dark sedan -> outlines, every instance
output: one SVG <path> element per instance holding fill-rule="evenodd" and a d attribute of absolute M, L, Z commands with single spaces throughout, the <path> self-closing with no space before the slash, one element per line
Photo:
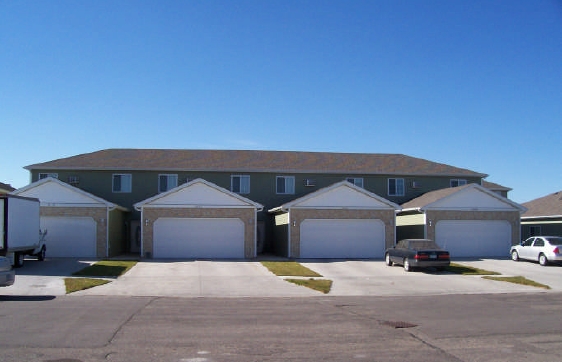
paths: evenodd
<path fill-rule="evenodd" d="M 405 271 L 410 271 L 414 268 L 429 267 L 434 267 L 438 270 L 442 270 L 450 264 L 450 256 L 448 251 L 441 249 L 433 240 L 425 239 L 402 239 L 392 248 L 387 249 L 385 253 L 385 259 L 386 265 L 391 266 L 395 264 L 403 265 Z"/>

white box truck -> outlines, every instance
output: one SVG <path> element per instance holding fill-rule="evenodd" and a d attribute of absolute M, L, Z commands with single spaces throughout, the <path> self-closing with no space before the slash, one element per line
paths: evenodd
<path fill-rule="evenodd" d="M 44 260 L 46 251 L 45 239 L 46 231 L 41 233 L 40 226 L 40 203 L 38 199 L 5 194 L 0 196 L 0 235 L 3 237 L 0 241 L 0 256 L 4 256 L 11 260 L 12 265 L 17 268 L 23 266 L 24 259 L 26 255 L 36 256 L 40 261 Z"/>

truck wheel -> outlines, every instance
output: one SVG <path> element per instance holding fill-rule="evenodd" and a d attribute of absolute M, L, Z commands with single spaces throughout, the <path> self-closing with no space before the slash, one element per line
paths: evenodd
<path fill-rule="evenodd" d="M 24 262 L 25 254 L 17 252 L 14 256 L 14 266 L 15 268 L 19 268 L 23 266 Z"/>
<path fill-rule="evenodd" d="M 46 249 L 44 245 L 41 250 L 37 255 L 38 261 L 44 261 L 45 259 L 46 253 Z"/>

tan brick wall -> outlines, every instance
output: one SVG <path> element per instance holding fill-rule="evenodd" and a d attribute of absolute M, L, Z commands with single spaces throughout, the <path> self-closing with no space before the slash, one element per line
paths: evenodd
<path fill-rule="evenodd" d="M 255 246 L 256 224 L 256 220 L 255 209 L 249 208 L 219 208 L 215 209 L 211 208 L 145 208 L 143 211 L 143 220 L 141 220 L 143 227 L 142 238 L 143 236 L 143 248 L 142 255 L 145 256 L 147 252 L 153 255 L 153 226 L 155 221 L 159 218 L 238 218 L 244 223 L 245 241 L 244 254 L 246 258 L 253 258 L 256 252 Z M 148 224 L 144 221 L 148 219 Z"/>
<path fill-rule="evenodd" d="M 106 253 L 107 251 L 106 247 L 107 243 L 107 208 L 67 207 L 52 207 L 42 206 L 40 209 L 40 216 L 77 217 L 91 217 L 96 223 L 96 256 L 99 258 L 107 257 Z M 47 233 L 46 245 L 48 254 L 48 235 Z"/>
<path fill-rule="evenodd" d="M 521 228 L 520 225 L 520 213 L 517 211 L 497 211 L 493 212 L 487 211 L 426 211 L 426 222 L 427 238 L 435 240 L 435 226 L 438 221 L 451 220 L 504 220 L 510 223 L 512 232 L 511 241 L 512 245 L 517 245 L 520 241 Z"/>
<path fill-rule="evenodd" d="M 379 219 L 385 224 L 385 247 L 390 247 L 394 245 L 395 233 L 395 215 L 394 210 L 361 210 L 339 209 L 290 209 L 290 225 L 291 249 L 290 253 L 291 257 L 300 258 L 300 224 L 307 219 Z"/>

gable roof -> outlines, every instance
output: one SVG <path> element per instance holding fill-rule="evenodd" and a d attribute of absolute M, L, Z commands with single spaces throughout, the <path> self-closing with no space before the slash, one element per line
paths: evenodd
<path fill-rule="evenodd" d="M 140 211 L 144 207 L 150 206 L 163 207 L 211 207 L 215 208 L 230 207 L 254 207 L 260 212 L 264 206 L 260 204 L 203 179 L 200 178 L 183 184 L 165 192 L 161 193 L 142 201 L 134 204 L 135 209 Z"/>
<path fill-rule="evenodd" d="M 0 193 L 3 192 L 11 192 L 15 190 L 10 184 L 7 184 L 0 182 Z"/>
<path fill-rule="evenodd" d="M 387 209 L 400 210 L 400 206 L 375 194 L 344 180 L 327 187 L 323 188 L 299 198 L 286 203 L 279 207 L 268 210 L 272 213 L 282 211 L 286 211 L 293 207 L 310 208 L 338 208 L 361 209 Z M 337 204 L 334 205 L 334 200 Z"/>
<path fill-rule="evenodd" d="M 496 205 L 503 205 L 510 208 L 516 209 L 522 212 L 526 210 L 524 207 L 478 184 L 473 183 L 460 186 L 447 188 L 428 192 L 401 205 L 403 211 L 409 211 L 413 210 L 424 211 L 431 208 L 448 207 L 447 201 L 455 197 L 459 199 L 465 194 L 464 206 L 470 208 L 477 207 L 477 203 L 487 198 L 492 202 L 485 206 L 492 208 L 497 207 Z M 475 202 L 475 205 L 468 206 L 467 202 Z M 463 205 L 458 206 L 462 208 Z M 475 191 L 480 193 L 475 193 Z"/>
<path fill-rule="evenodd" d="M 11 194 L 36 198 L 40 200 L 41 206 L 52 206 L 59 207 L 63 206 L 84 207 L 107 207 L 111 209 L 118 209 L 122 211 L 129 211 L 127 209 L 80 189 L 54 178 L 48 177 L 30 184 L 22 188 L 16 190 Z"/>
<path fill-rule="evenodd" d="M 491 182 L 486 180 L 482 180 L 482 186 L 489 189 L 493 191 L 512 191 L 512 188 L 506 187 L 496 183 Z"/>
<path fill-rule="evenodd" d="M 318 173 L 355 174 L 414 175 L 454 176 L 475 177 L 486 177 L 487 175 L 468 170 L 409 156 L 397 154 L 337 153 L 315 152 L 242 150 L 191 150 L 169 149 L 107 149 L 98 151 L 26 166 L 26 170 L 119 170 L 196 171 L 265 172 Z"/>
<path fill-rule="evenodd" d="M 522 218 L 543 217 L 562 217 L 562 191 L 558 191 L 549 195 L 521 204 L 527 208 L 527 210 L 522 216 Z"/>

